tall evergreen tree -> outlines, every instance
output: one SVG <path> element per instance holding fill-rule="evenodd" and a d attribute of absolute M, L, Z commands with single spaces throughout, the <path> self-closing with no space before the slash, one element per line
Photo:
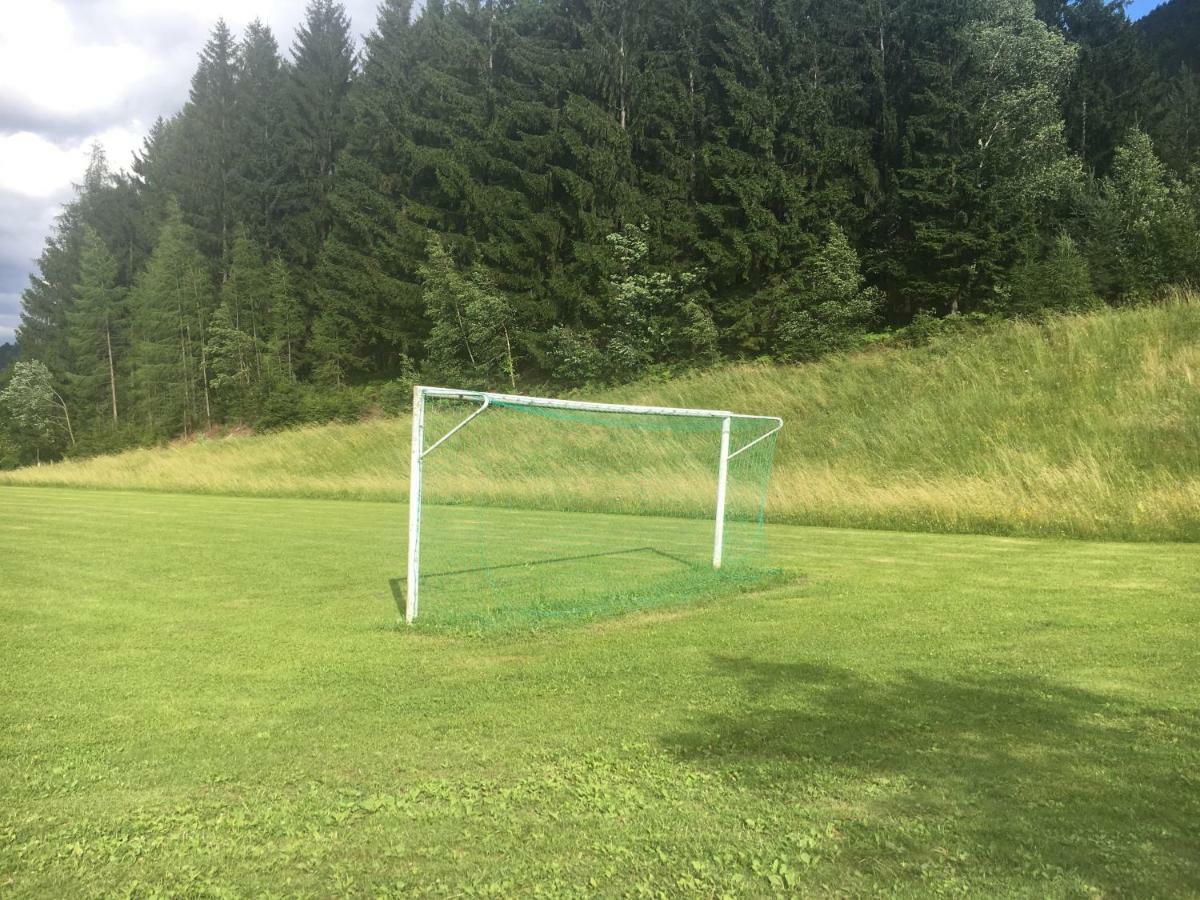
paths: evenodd
<path fill-rule="evenodd" d="M 336 182 L 337 160 L 350 131 L 348 95 L 356 68 L 356 52 L 344 6 L 334 0 L 310 0 L 292 47 L 293 63 L 290 68 L 287 92 L 287 127 L 293 155 L 293 170 L 287 208 L 288 252 L 293 260 L 309 266 L 313 263 L 331 225 L 329 198 Z"/>
<path fill-rule="evenodd" d="M 1078 0 L 1061 4 L 1059 18 L 1069 40 L 1079 47 L 1079 60 L 1064 96 L 1067 132 L 1072 148 L 1081 156 L 1086 167 L 1099 174 L 1106 172 L 1116 148 L 1129 130 L 1148 120 L 1152 107 L 1155 73 L 1137 33 L 1126 16 L 1126 0 Z"/>
<path fill-rule="evenodd" d="M 247 370 L 253 373 L 256 379 L 261 376 L 261 353 L 269 332 L 270 312 L 270 275 L 262 249 L 251 237 L 248 230 L 243 227 L 238 230 L 232 247 L 229 271 L 221 289 L 221 305 L 225 310 L 230 326 L 246 335 L 250 356 L 244 363 Z"/>
<path fill-rule="evenodd" d="M 1116 150 L 1110 173 L 1100 184 L 1099 196 L 1089 214 L 1089 256 L 1097 284 L 1103 293 L 1120 300 L 1149 299 L 1174 280 L 1193 278 L 1200 274 L 1192 268 L 1200 241 L 1197 237 L 1196 220 L 1187 202 L 1187 192 L 1157 156 L 1149 136 L 1136 128 Z"/>
<path fill-rule="evenodd" d="M 318 315 L 326 320 L 317 333 L 317 346 L 337 354 L 351 370 L 390 372 L 399 354 L 406 352 L 413 336 L 422 332 L 422 317 L 415 268 L 422 252 L 421 236 L 402 224 L 399 211 L 408 170 L 406 149 L 408 70 L 413 64 L 408 41 L 410 6 L 406 1 L 381 4 L 377 28 L 367 39 L 363 70 L 351 98 L 354 124 L 339 162 L 339 177 L 329 198 L 332 227 L 315 267 L 313 293 Z M 361 337 L 351 352 L 336 335 L 351 329 Z M 335 328 L 334 320 L 346 323 Z"/>
<path fill-rule="evenodd" d="M 420 269 L 428 318 L 432 324 L 427 342 L 428 365 L 431 372 L 441 378 L 470 385 L 489 386 L 504 382 L 511 388 L 516 389 L 516 365 L 513 336 L 514 323 L 511 306 L 480 267 L 476 266 L 463 273 L 439 239 L 432 238 L 427 251 L 427 261 Z"/>
<path fill-rule="evenodd" d="M 223 19 L 217 22 L 200 54 L 200 61 L 192 80 L 189 98 L 181 117 L 183 142 L 177 149 L 181 156 L 175 178 L 179 200 L 186 220 L 193 229 L 202 250 L 210 260 L 223 264 L 232 243 L 236 211 L 234 177 L 240 151 L 236 104 L 237 96 L 237 46 L 231 31 Z"/>
<path fill-rule="evenodd" d="M 1036 18 L 1031 0 L 950 4 L 927 0 L 922 21 L 926 32 L 912 44 L 922 85 L 901 127 L 905 149 L 903 165 L 897 172 L 898 210 L 910 224 L 898 232 L 898 242 L 888 249 L 901 280 L 900 291 L 908 312 L 929 303 L 942 313 L 955 313 L 995 301 L 998 282 L 1019 257 L 1022 240 L 1053 223 L 1047 210 L 1076 176 L 1064 139 L 1057 93 L 1070 70 L 1072 54 L 1061 37 Z"/>
<path fill-rule="evenodd" d="M 282 208 L 289 184 L 289 158 L 292 149 L 289 144 L 284 105 L 288 83 L 288 75 L 280 58 L 277 43 L 270 29 L 257 19 L 248 26 L 237 50 L 237 79 L 235 91 L 235 125 L 239 149 L 230 177 L 237 220 L 248 229 L 252 238 L 269 251 L 279 247 L 284 226 Z"/>
<path fill-rule="evenodd" d="M 149 432 L 156 435 L 187 433 L 212 422 L 212 409 L 205 345 L 208 325 L 216 303 L 209 267 L 198 250 L 191 230 L 184 223 L 179 206 L 172 203 L 151 257 L 130 295 L 133 336 L 133 384 L 137 407 Z"/>
<path fill-rule="evenodd" d="M 284 380 L 290 382 L 295 380 L 299 359 L 300 346 L 304 336 L 304 312 L 298 296 L 294 290 L 287 265 L 280 256 L 276 256 L 270 262 L 268 283 L 270 302 L 269 373 L 271 377 L 282 376 Z"/>
<path fill-rule="evenodd" d="M 123 356 L 126 324 L 124 302 L 126 290 L 117 283 L 118 267 L 96 230 L 86 225 L 83 230 L 79 281 L 75 289 L 75 302 L 68 315 L 72 364 L 69 376 L 70 394 L 78 409 L 88 410 L 93 418 L 110 419 L 113 427 L 119 423 L 119 393 L 124 393 L 124 385 L 118 383 L 118 371 L 123 377 L 126 371 Z"/>

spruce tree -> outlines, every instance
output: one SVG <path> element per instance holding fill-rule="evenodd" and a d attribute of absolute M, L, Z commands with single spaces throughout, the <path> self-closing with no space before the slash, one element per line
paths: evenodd
<path fill-rule="evenodd" d="M 428 370 L 432 375 L 452 382 L 484 387 L 506 382 L 508 387 L 516 389 L 516 365 L 513 336 L 514 323 L 511 306 L 482 269 L 476 266 L 463 273 L 438 238 L 430 241 L 421 271 L 425 304 L 431 327 L 426 344 Z"/>
<path fill-rule="evenodd" d="M 1063 5 L 1061 19 L 1067 38 L 1080 49 L 1077 67 L 1063 97 L 1069 143 L 1081 157 L 1086 167 L 1097 174 L 1106 173 L 1116 148 L 1128 131 L 1149 119 L 1155 90 L 1155 73 L 1137 33 L 1126 15 L 1125 3 L 1109 0 L 1079 0 Z"/>
<path fill-rule="evenodd" d="M 1048 311 L 1075 312 L 1092 308 L 1099 302 L 1092 288 L 1090 268 L 1087 260 L 1069 234 L 1064 231 L 1059 233 L 1045 255 L 1040 259 L 1025 261 L 1016 268 L 1012 276 L 1010 309 L 1013 313 L 1030 315 Z"/>
<path fill-rule="evenodd" d="M 1155 146 L 1163 160 L 1177 177 L 1186 177 L 1194 167 L 1200 165 L 1200 71 L 1193 71 L 1182 65 L 1163 86 L 1158 103 L 1152 132 Z"/>
<path fill-rule="evenodd" d="M 330 229 L 332 218 L 328 201 L 335 187 L 338 157 L 347 139 L 350 124 L 348 97 L 356 66 L 356 52 L 344 6 L 334 0 L 310 0 L 292 47 L 293 62 L 289 69 L 286 102 L 288 139 L 292 155 L 292 173 L 286 205 L 287 251 L 291 259 L 310 267 Z"/>
<path fill-rule="evenodd" d="M 261 355 L 269 330 L 271 286 L 270 275 L 262 249 L 251 237 L 247 229 L 239 227 L 231 251 L 229 271 L 221 288 L 221 305 L 226 311 L 230 326 L 246 335 L 250 355 L 246 363 L 247 370 L 253 372 L 256 379 L 261 376 L 262 366 Z"/>
<path fill-rule="evenodd" d="M 233 35 L 223 19 L 217 22 L 200 54 L 200 62 L 192 78 L 189 99 L 181 115 L 182 143 L 175 149 L 178 154 L 174 176 L 178 198 L 186 221 L 192 227 L 203 253 L 216 264 L 223 264 L 232 243 L 236 209 L 233 178 L 240 152 L 236 104 L 237 48 Z"/>
<path fill-rule="evenodd" d="M 120 412 L 119 395 L 124 393 L 125 385 L 118 380 L 118 372 L 123 377 L 126 371 L 124 358 L 126 319 L 124 300 L 127 291 L 117 283 L 118 267 L 96 230 L 86 225 L 83 230 L 79 281 L 75 289 L 75 302 L 68 315 L 72 366 L 69 376 L 70 395 L 79 409 L 88 410 L 91 417 L 110 421 L 113 427 L 118 425 Z"/>
<path fill-rule="evenodd" d="M 222 302 L 213 313 L 206 329 L 206 350 L 205 361 L 209 377 L 208 386 L 212 396 L 214 415 L 223 420 L 245 416 L 252 391 L 257 382 L 255 370 L 257 348 L 252 337 L 236 325 L 229 304 Z"/>
<path fill-rule="evenodd" d="M 949 4 L 927 0 L 912 49 L 923 80 L 900 122 L 905 152 L 897 173 L 896 210 L 902 222 L 887 252 L 908 312 L 930 303 L 941 314 L 978 309 L 994 302 L 1003 277 L 1015 262 L 1026 239 L 1055 225 L 1054 209 L 1077 176 L 1077 166 L 1068 152 L 1057 96 L 1071 68 L 1072 52 L 1061 36 L 1036 18 L 1031 0 Z"/>
<path fill-rule="evenodd" d="M 231 175 L 231 187 L 238 221 L 248 229 L 251 236 L 259 245 L 270 251 L 282 245 L 283 205 L 288 188 L 290 151 L 284 106 L 288 76 L 282 62 L 274 36 L 267 26 L 256 19 L 247 28 L 237 50 L 237 80 L 235 92 L 236 130 L 239 149 Z"/>
<path fill-rule="evenodd" d="M 153 253 L 130 295 L 134 341 L 132 350 L 133 386 L 137 409 L 150 433 L 157 435 L 186 434 L 212 421 L 212 410 L 205 346 L 208 326 L 216 301 L 208 265 L 198 251 L 193 233 L 184 223 L 178 204 L 171 203 Z"/>
<path fill-rule="evenodd" d="M 1103 293 L 1120 300 L 1148 299 L 1154 296 L 1175 279 L 1196 276 L 1190 265 L 1196 257 L 1196 221 L 1186 201 L 1188 191 L 1171 174 L 1156 154 L 1150 138 L 1143 131 L 1134 129 L 1117 148 L 1109 174 L 1100 184 L 1098 197 L 1089 212 L 1089 258 L 1098 285 Z"/>
<path fill-rule="evenodd" d="M 275 256 L 270 262 L 268 278 L 270 327 L 269 332 L 270 366 L 268 371 L 274 380 L 276 375 L 288 382 L 295 381 L 305 324 L 303 307 L 297 294 L 293 288 L 288 266 L 280 256 Z"/>
<path fill-rule="evenodd" d="M 846 348 L 867 329 L 879 311 L 879 292 L 866 284 L 859 258 L 842 228 L 830 224 L 825 241 L 818 251 L 778 287 L 773 306 L 778 310 L 771 351 L 780 358 L 790 360 L 813 358 L 827 352 Z"/>
<path fill-rule="evenodd" d="M 67 203 L 56 218 L 37 262 L 37 271 L 30 276 L 30 284 L 22 294 L 20 322 L 17 331 L 17 341 L 22 347 L 25 358 L 41 360 L 54 371 L 69 372 L 71 357 L 68 326 L 68 315 L 79 278 L 79 261 L 83 226 L 78 203 Z"/>

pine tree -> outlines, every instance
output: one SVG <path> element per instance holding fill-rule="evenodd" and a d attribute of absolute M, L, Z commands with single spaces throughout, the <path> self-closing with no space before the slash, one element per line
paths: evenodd
<path fill-rule="evenodd" d="M 855 338 L 866 330 L 878 312 L 880 299 L 878 291 L 868 286 L 862 272 L 859 258 L 842 228 L 830 224 L 826 240 L 819 250 L 776 289 L 774 306 L 778 313 L 772 350 L 782 359 L 805 359 L 850 346 Z"/>
<path fill-rule="evenodd" d="M 192 232 L 184 223 L 178 205 L 168 205 L 168 216 L 146 268 L 137 281 L 130 297 L 133 336 L 133 382 L 136 406 L 151 434 L 189 433 L 202 425 L 212 424 L 212 411 L 205 347 L 206 333 L 216 298 L 207 264 L 197 249 Z"/>
<path fill-rule="evenodd" d="M 271 286 L 270 275 L 262 249 L 251 237 L 247 229 L 239 228 L 235 236 L 230 258 L 229 270 L 221 289 L 221 305 L 225 308 L 230 326 L 246 335 L 249 357 L 244 361 L 246 369 L 254 374 L 255 379 L 261 378 L 262 366 L 261 353 L 269 331 Z"/>
<path fill-rule="evenodd" d="M 1176 279 L 1196 276 L 1191 262 L 1197 258 L 1196 221 L 1186 201 L 1187 191 L 1170 173 L 1156 154 L 1149 136 L 1135 128 L 1116 150 L 1109 175 L 1100 184 L 1099 195 L 1089 212 L 1089 256 L 1093 272 L 1102 293 L 1125 301 L 1152 297 Z"/>
<path fill-rule="evenodd" d="M 270 371 L 271 375 L 282 375 L 284 381 L 295 381 L 300 347 L 304 334 L 304 312 L 298 296 L 294 290 L 287 265 L 280 256 L 276 256 L 271 261 L 269 271 L 270 358 L 272 362 Z"/>
<path fill-rule="evenodd" d="M 1034 314 L 1046 311 L 1075 312 L 1093 307 L 1099 303 L 1091 284 L 1090 266 L 1069 234 L 1063 230 L 1056 238 L 1043 258 L 1026 262 L 1018 266 L 1012 277 L 1010 310 L 1020 314 Z"/>
<path fill-rule="evenodd" d="M 287 201 L 287 252 L 292 260 L 311 266 L 331 227 L 329 198 L 335 187 L 338 157 L 347 139 L 350 125 L 348 95 L 356 68 L 356 52 L 344 6 L 334 0 L 310 0 L 292 47 L 293 63 L 288 72 L 287 103 L 287 129 L 293 155 L 291 184 Z"/>
<path fill-rule="evenodd" d="M 288 76 L 280 57 L 276 41 L 269 27 L 257 20 L 248 26 L 237 50 L 237 79 L 234 97 L 235 124 L 239 149 L 231 174 L 231 186 L 237 218 L 259 245 L 270 251 L 282 245 L 283 203 L 288 189 L 289 163 L 292 149 L 289 145 L 284 106 Z"/>
<path fill-rule="evenodd" d="M 426 346 L 429 371 L 440 378 L 471 385 L 490 386 L 505 380 L 510 388 L 516 388 L 516 361 L 514 355 L 513 329 L 514 325 L 511 306 L 482 269 L 476 266 L 463 274 L 439 239 L 433 238 L 427 250 L 427 260 L 421 269 L 427 315 L 432 324 Z"/>
<path fill-rule="evenodd" d="M 179 202 L 204 254 L 215 263 L 223 264 L 231 245 L 235 221 L 234 175 L 240 153 L 237 108 L 237 48 L 233 35 L 223 19 L 216 23 L 201 53 L 198 67 L 192 78 L 189 100 L 181 115 L 182 143 L 175 148 L 179 156 L 174 176 Z"/>
<path fill-rule="evenodd" d="M 74 304 L 68 315 L 72 366 L 69 377 L 70 395 L 78 407 L 104 419 L 111 417 L 112 426 L 119 424 L 119 393 L 123 393 L 124 386 L 118 384 L 118 373 L 125 374 L 125 362 L 117 356 L 124 350 L 125 314 L 124 302 L 126 290 L 117 284 L 118 266 L 96 230 L 86 225 L 83 232 L 79 282 L 76 286 Z"/>

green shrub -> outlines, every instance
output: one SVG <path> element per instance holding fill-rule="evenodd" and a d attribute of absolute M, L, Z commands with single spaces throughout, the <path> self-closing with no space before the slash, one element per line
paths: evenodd
<path fill-rule="evenodd" d="M 767 302 L 776 310 L 777 320 L 774 347 L 775 355 L 784 360 L 812 359 L 829 352 L 845 349 L 864 332 L 875 317 L 880 301 L 880 293 L 867 285 L 861 271 L 859 258 L 844 232 L 836 225 L 830 224 L 827 240 L 818 252 L 783 282 L 768 292 Z"/>

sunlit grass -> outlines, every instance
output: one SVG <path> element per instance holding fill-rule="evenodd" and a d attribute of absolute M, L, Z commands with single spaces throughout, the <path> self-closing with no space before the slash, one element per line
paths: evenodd
<path fill-rule="evenodd" d="M 1199 547 L 769 527 L 776 562 L 804 578 L 779 587 L 554 629 L 467 635 L 401 627 L 389 581 L 403 575 L 403 504 L 0 487 L 0 896 L 768 896 L 1193 896 L 1199 893 L 1200 750 Z M 576 513 L 512 512 L 511 534 L 572 533 Z"/>
<path fill-rule="evenodd" d="M 1169 305 L 1108 311 L 1042 323 L 1009 323 L 983 334 L 917 349 L 878 349 L 800 366 L 742 365 L 595 394 L 594 399 L 724 408 L 784 417 L 768 508 L 772 521 L 860 527 L 1155 540 L 1200 540 L 1200 303 L 1182 296 Z M 0 473 L 0 482 L 345 499 L 403 499 L 406 494 L 408 419 L 385 419 L 133 452 L 86 461 Z M 446 497 L 460 501 L 553 509 L 569 504 L 611 511 L 659 511 L 673 515 L 706 515 L 711 506 L 709 465 L 699 454 L 656 452 L 638 438 L 547 441 L 545 431 L 494 422 L 490 445 L 446 446 L 456 458 L 438 484 Z M 632 489 L 618 497 L 612 491 L 615 473 Z"/>

